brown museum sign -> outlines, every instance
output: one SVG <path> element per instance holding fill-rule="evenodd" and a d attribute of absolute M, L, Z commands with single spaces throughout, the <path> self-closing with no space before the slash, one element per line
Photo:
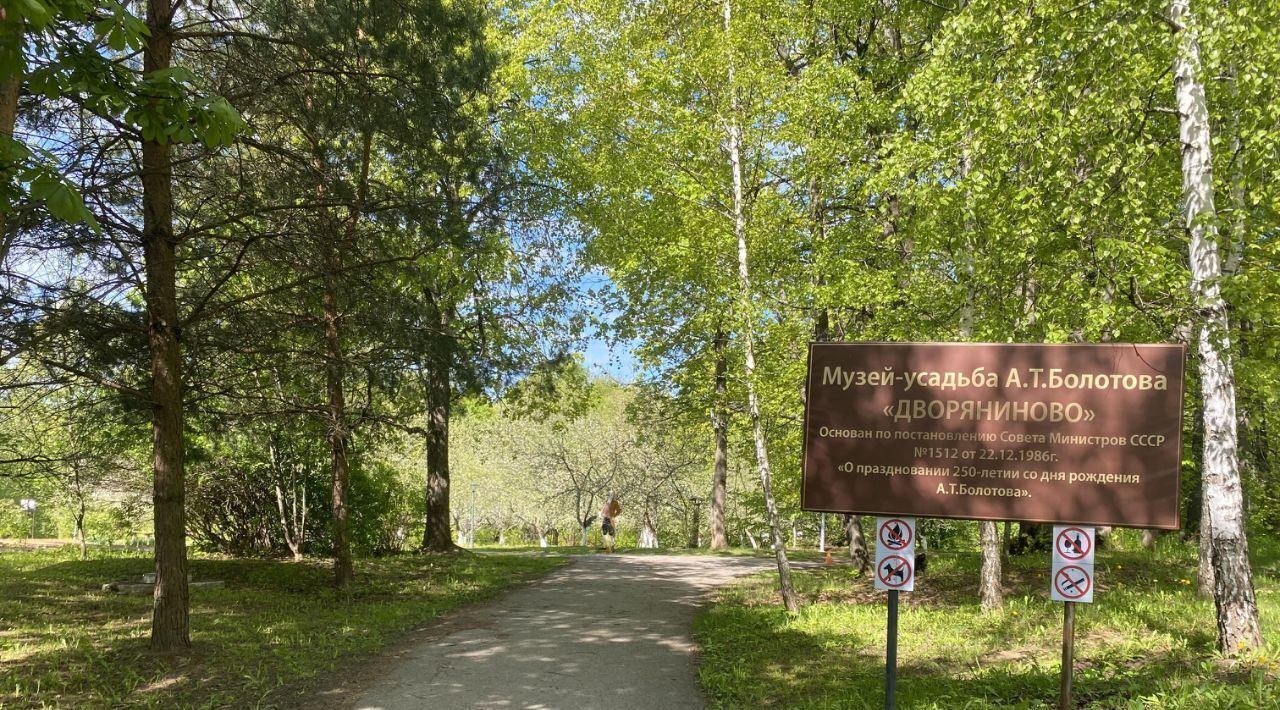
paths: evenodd
<path fill-rule="evenodd" d="M 805 420 L 802 508 L 817 511 L 1178 529 L 1184 345 L 1102 345 L 814 343 L 810 347 Z"/>

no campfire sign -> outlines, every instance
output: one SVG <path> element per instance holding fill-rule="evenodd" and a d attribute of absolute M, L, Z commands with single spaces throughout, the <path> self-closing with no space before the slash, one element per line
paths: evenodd
<path fill-rule="evenodd" d="M 876 532 L 876 553 L 874 585 L 876 589 L 890 591 L 912 591 L 914 587 L 914 549 L 916 536 L 915 519 L 908 517 L 877 517 Z"/>
<path fill-rule="evenodd" d="M 1051 579 L 1051 599 L 1056 601 L 1089 603 L 1093 602 L 1094 580 L 1094 555 L 1095 543 L 1094 528 L 1085 526 L 1055 526 L 1053 532 L 1054 542 Z"/>

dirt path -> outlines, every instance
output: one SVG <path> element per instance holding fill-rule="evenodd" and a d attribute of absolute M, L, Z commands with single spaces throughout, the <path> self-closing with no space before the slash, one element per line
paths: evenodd
<path fill-rule="evenodd" d="M 354 707 L 363 710 L 392 710 L 488 707 L 558 709 L 701 708 L 705 703 L 696 679 L 696 647 L 692 638 L 692 619 L 708 591 L 740 574 L 770 568 L 771 560 L 688 556 L 593 555 L 575 558 L 570 564 L 541 581 L 508 594 L 497 601 L 449 617 L 431 637 L 387 662 L 395 664 L 379 678 L 370 680 Z"/>

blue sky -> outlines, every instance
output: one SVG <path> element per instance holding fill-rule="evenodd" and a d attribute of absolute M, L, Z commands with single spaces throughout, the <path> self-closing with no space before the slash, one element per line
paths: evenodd
<path fill-rule="evenodd" d="M 585 364 L 593 374 L 608 375 L 621 382 L 630 383 L 636 380 L 637 363 L 626 345 L 622 344 L 612 345 L 597 335 L 589 340 L 584 351 Z"/>

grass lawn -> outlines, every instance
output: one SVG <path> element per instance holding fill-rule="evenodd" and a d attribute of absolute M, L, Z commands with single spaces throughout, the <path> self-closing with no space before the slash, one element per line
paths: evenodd
<path fill-rule="evenodd" d="M 1255 579 L 1268 648 L 1243 663 L 1225 662 L 1215 651 L 1214 603 L 1195 596 L 1195 549 L 1172 540 L 1154 551 L 1100 552 L 1096 563 L 1098 587 L 1093 604 L 1077 606 L 1075 697 L 1080 708 L 1280 708 L 1280 547 L 1253 539 Z M 805 608 L 793 618 L 778 606 L 775 575 L 754 575 L 724 588 L 695 624 L 702 655 L 701 679 L 715 707 L 879 708 L 883 706 L 886 597 L 847 566 L 795 572 Z M 1057 708 L 1063 605 L 1048 600 L 1049 554 L 1015 558 L 1005 569 L 1006 604 L 1003 611 L 984 615 L 977 604 L 978 554 L 932 555 L 927 573 L 917 579 L 915 592 L 901 594 L 898 701 L 903 708 Z"/>
<path fill-rule="evenodd" d="M 105 582 L 136 578 L 153 567 L 149 557 L 133 553 L 96 551 L 91 559 L 80 562 L 71 548 L 49 551 L 0 553 L 0 707 L 269 707 L 294 704 L 346 661 L 374 655 L 408 631 L 460 604 L 491 597 L 505 588 L 540 575 L 564 563 L 553 558 L 486 555 L 410 556 L 357 560 L 357 581 L 349 593 L 340 595 L 329 586 L 330 572 L 326 564 L 254 560 L 193 559 L 190 566 L 194 580 L 225 579 L 226 588 L 191 591 L 192 653 L 178 659 L 148 652 L 151 597 L 122 596 L 98 591 Z"/>

